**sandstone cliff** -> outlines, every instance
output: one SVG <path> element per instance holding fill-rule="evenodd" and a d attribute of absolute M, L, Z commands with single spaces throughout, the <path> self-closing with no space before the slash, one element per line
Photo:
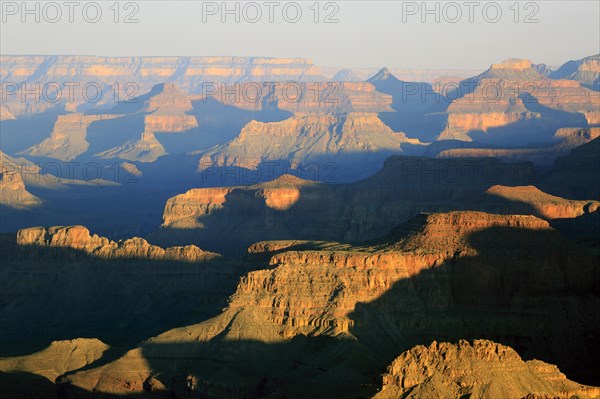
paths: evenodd
<path fill-rule="evenodd" d="M 395 133 L 379 119 L 375 113 L 350 113 L 346 115 L 319 115 L 313 114 L 297 115 L 280 122 L 265 123 L 252 121 L 243 128 L 238 137 L 228 143 L 205 152 L 199 162 L 199 170 L 204 170 L 212 166 L 222 167 L 233 166 L 255 170 L 268 161 L 284 162 L 291 169 L 306 168 L 313 164 L 323 167 L 327 164 L 335 165 L 340 179 L 352 177 L 356 178 L 368 175 L 379 168 L 384 159 L 390 155 L 411 151 L 408 146 L 419 147 L 419 140 L 409 139 L 402 133 Z"/>
<path fill-rule="evenodd" d="M 146 341 L 114 362 L 70 375 L 61 382 L 66 386 L 121 395 L 147 392 L 144 381 L 156 379 L 169 390 L 183 394 L 187 388 L 170 381 L 192 381 L 187 389 L 200 395 L 227 397 L 255 395 L 324 398 L 338 397 L 351 398 L 373 395 L 380 383 L 375 376 L 399 354 L 419 344 L 482 337 L 519 348 L 519 354 L 558 364 L 563 371 L 589 377 L 597 366 L 585 338 L 599 323 L 597 294 L 593 293 L 598 281 L 597 255 L 572 244 L 542 220 L 532 216 L 496 215 L 474 212 L 453 212 L 444 214 L 423 215 L 400 227 L 388 237 L 358 246 L 323 242 L 280 242 L 254 245 L 251 251 L 267 251 L 268 264 L 242 277 L 223 314 L 201 323 L 171 330 Z M 563 395 L 565 390 L 582 394 L 597 392 L 566 380 L 554 367 L 538 362 L 523 364 L 511 349 L 495 345 L 487 358 L 476 342 L 474 350 L 461 346 L 464 352 L 434 344 L 430 354 L 419 347 L 408 353 L 427 353 L 436 365 L 420 369 L 420 361 L 429 364 L 424 355 L 405 373 L 407 385 L 422 387 L 424 399 L 430 387 L 478 392 L 469 382 L 495 371 L 484 371 L 482 356 L 489 362 L 498 356 L 500 369 L 521 370 L 526 381 L 517 388 L 493 386 L 492 392 Z M 438 371 L 441 375 L 427 381 L 420 375 Z M 465 384 L 454 387 L 450 381 L 460 375 Z M 260 255 L 247 262 L 261 264 Z M 385 380 L 393 385 L 396 373 Z M 461 361 L 473 368 L 463 370 Z"/>
<path fill-rule="evenodd" d="M 481 75 L 461 82 L 459 89 L 446 95 L 452 100 L 445 111 L 447 118 L 444 130 L 438 135 L 438 140 L 454 139 L 466 141 L 475 141 L 490 144 L 507 144 L 514 145 L 548 141 L 552 133 L 559 127 L 568 126 L 583 127 L 598 124 L 600 101 L 595 92 L 574 81 L 549 79 L 535 70 L 528 60 L 508 60 L 499 64 L 495 64 Z M 528 135 L 516 134 L 523 129 L 530 130 Z"/>
<path fill-rule="evenodd" d="M 13 171 L 9 169 L 5 169 L 4 164 L 0 170 L 0 205 L 6 206 L 17 209 L 26 209 L 35 207 L 41 205 L 41 200 L 27 191 L 20 172 L 18 171 Z"/>
<path fill-rule="evenodd" d="M 151 235 L 151 239 L 164 245 L 191 243 L 220 252 L 233 249 L 239 256 L 247 246 L 256 241 L 280 239 L 346 240 L 355 241 L 373 238 L 386 234 L 390 229 L 421 212 L 455 209 L 467 209 L 468 199 L 478 196 L 493 185 L 523 185 L 531 182 L 533 168 L 527 164 L 505 164 L 492 159 L 433 159 L 401 156 L 387 158 L 381 171 L 361 182 L 334 185 L 312 182 L 285 175 L 271 182 L 245 186 L 194 189 L 169 199 L 165 205 L 161 229 Z M 531 209 L 522 211 L 531 215 Z"/>
<path fill-rule="evenodd" d="M 172 247 L 164 249 L 150 244 L 144 239 L 136 237 L 129 239 L 115 242 L 95 234 L 91 235 L 88 229 L 82 226 L 60 227 L 56 226 L 47 228 L 37 227 L 19 230 L 16 237 L 16 243 L 20 246 L 31 246 L 35 248 L 52 247 L 79 250 L 91 256 L 106 259 L 131 258 L 150 259 L 154 260 L 161 259 L 192 262 L 203 261 L 216 258 L 217 254 L 204 251 L 193 245 L 181 247 Z"/>
<path fill-rule="evenodd" d="M 93 82 L 106 88 L 104 101 L 110 102 L 115 93 L 109 88 L 117 82 L 122 88 L 125 84 L 134 83 L 137 91 L 141 93 L 148 91 L 155 85 L 168 81 L 176 84 L 188 93 L 201 91 L 203 82 L 277 81 L 303 81 L 324 80 L 318 69 L 310 60 L 298 58 L 230 57 L 115 57 L 91 56 L 27 56 L 3 55 L 0 59 L 1 63 L 0 74 L 3 81 L 21 83 L 38 76 L 43 78 L 34 80 L 41 83 L 54 82 L 61 84 L 67 82 L 78 82 L 81 86 Z M 20 102 L 16 101 L 9 106 L 17 106 Z M 76 100 L 83 102 L 80 94 Z"/>
<path fill-rule="evenodd" d="M 561 66 L 559 69 L 550 74 L 550 77 L 556 79 L 568 79 L 577 81 L 590 88 L 597 91 L 600 90 L 600 54 L 596 54 L 582 59 L 569 61 Z"/>
<path fill-rule="evenodd" d="M 373 399 L 396 398 L 448 398 L 471 397 L 485 399 L 506 398 L 504 399 L 537 398 L 594 398 L 600 395 L 600 388 L 589 387 L 570 381 L 555 366 L 536 360 L 524 361 L 512 348 L 486 340 L 475 340 L 471 343 L 462 340 L 457 344 L 432 342 L 429 346 L 417 346 L 402 354 L 394 360 L 383 377 L 383 388 Z"/>
<path fill-rule="evenodd" d="M 478 200 L 488 212 L 497 212 L 501 209 L 504 208 L 502 213 L 532 213 L 539 217 L 549 220 L 556 219 L 569 219 L 576 218 L 585 214 L 596 212 L 600 207 L 600 201 L 594 200 L 580 201 L 582 200 L 570 200 L 555 196 L 545 193 L 534 186 L 520 186 L 516 187 L 494 186 L 488 189 Z"/>

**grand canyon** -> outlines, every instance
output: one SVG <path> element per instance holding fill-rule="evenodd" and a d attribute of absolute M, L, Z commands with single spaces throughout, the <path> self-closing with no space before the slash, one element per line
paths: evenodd
<path fill-rule="evenodd" d="M 0 397 L 35 399 L 201 398 L 546 399 L 600 399 L 600 53 L 552 66 L 520 58 L 494 59 L 486 69 L 409 69 L 402 66 L 354 68 L 320 66 L 306 58 L 181 56 L 0 55 L 1 108 L 0 118 Z"/>

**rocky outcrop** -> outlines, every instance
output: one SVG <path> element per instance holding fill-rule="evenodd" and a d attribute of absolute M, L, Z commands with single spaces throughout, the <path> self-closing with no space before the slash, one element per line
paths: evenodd
<path fill-rule="evenodd" d="M 596 212 L 600 207 L 600 201 L 592 200 L 584 201 L 570 200 L 555 196 L 545 193 L 534 186 L 520 186 L 516 187 L 494 186 L 486 191 L 480 203 L 485 203 L 486 210 L 491 212 L 498 211 L 498 208 L 504 208 L 504 213 L 533 213 L 538 216 L 547 220 L 558 219 L 569 219 L 576 218 L 585 214 Z M 497 209 L 493 209 L 493 202 L 498 204 Z"/>
<path fill-rule="evenodd" d="M 265 161 L 283 161 L 290 169 L 307 168 L 312 164 L 324 166 L 329 163 L 335 165 L 341 176 L 358 178 L 376 170 L 387 156 L 407 151 L 408 145 L 419 147 L 419 140 L 409 139 L 403 134 L 394 132 L 379 119 L 376 114 L 364 113 L 352 113 L 345 115 L 318 115 L 314 114 L 298 115 L 280 122 L 267 123 L 252 121 L 243 128 L 238 137 L 226 144 L 210 150 L 203 154 L 199 163 L 199 171 L 212 167 L 234 166 L 254 170 L 258 169 Z"/>
<path fill-rule="evenodd" d="M 16 245 L 23 247 L 41 248 L 48 247 L 77 250 L 96 258 L 107 259 L 130 258 L 134 259 L 165 260 L 195 262 L 213 259 L 220 255 L 205 251 L 193 245 L 179 247 L 163 248 L 149 244 L 146 240 L 136 237 L 116 242 L 97 235 L 92 235 L 88 229 L 83 226 L 72 226 L 66 227 L 56 226 L 47 228 L 37 227 L 18 230 L 16 237 Z"/>
<path fill-rule="evenodd" d="M 152 132 L 148 131 L 144 131 L 141 135 L 140 139 L 136 141 L 129 141 L 124 144 L 96 154 L 97 157 L 105 159 L 116 158 L 133 161 L 144 162 L 154 162 L 161 156 L 165 155 L 166 153 L 165 149 Z"/>
<path fill-rule="evenodd" d="M 259 265 L 265 250 L 271 259 L 261 270 L 252 271 L 243 276 L 222 314 L 201 323 L 171 330 L 146 341 L 114 362 L 68 376 L 63 381 L 65 390 L 72 386 L 115 394 L 143 393 L 145 380 L 153 376 L 166 386 L 178 376 L 194 382 L 189 389 L 200 395 L 230 397 L 254 394 L 319 398 L 373 396 L 375 376 L 401 353 L 385 378 L 387 393 L 399 382 L 400 388 L 420 387 L 423 399 L 432 388 L 478 393 L 489 381 L 490 394 L 514 393 L 562 395 L 567 392 L 585 394 L 598 392 L 567 380 L 556 367 L 537 361 L 523 363 L 513 350 L 501 345 L 477 342 L 472 346 L 443 344 L 409 350 L 419 344 L 481 337 L 519 348 L 519 353 L 556 363 L 569 372 L 597 369 L 585 340 L 598 323 L 596 286 L 598 273 L 597 255 L 573 244 L 550 227 L 548 222 L 532 216 L 496 215 L 477 212 L 452 212 L 444 214 L 423 214 L 386 237 L 360 245 L 298 241 L 255 244 L 250 262 Z M 514 375 L 524 378 L 518 387 L 503 384 L 514 380 Z M 183 394 L 186 388 L 171 384 L 170 391 Z"/>
<path fill-rule="evenodd" d="M 119 115 L 86 115 L 79 113 L 59 115 L 55 123 L 52 131 L 50 137 L 38 144 L 24 151 L 23 154 L 34 156 L 48 157 L 58 159 L 64 161 L 71 161 L 87 151 L 89 143 L 86 139 L 87 128 L 94 122 L 115 118 Z"/>
<path fill-rule="evenodd" d="M 582 127 L 598 124 L 598 111 L 600 100 L 594 92 L 574 81 L 550 79 L 536 71 L 528 60 L 508 60 L 499 64 L 495 64 L 484 73 L 474 78 L 463 81 L 457 90 L 447 95 L 452 100 L 446 109 L 447 119 L 445 127 L 437 140 L 455 139 L 465 141 L 475 141 L 490 144 L 514 146 L 520 144 L 547 142 L 550 138 L 550 133 L 563 126 L 575 126 Z M 531 132 L 527 135 L 522 135 L 518 125 Z"/>
<path fill-rule="evenodd" d="M 41 205 L 41 200 L 27 191 L 21 175 L 20 171 L 14 171 L 3 164 L 0 170 L 0 205 L 7 206 L 16 209 L 26 209 L 35 207 Z"/>
<path fill-rule="evenodd" d="M 507 398 L 505 399 L 538 398 L 548 398 L 567 399 L 572 397 L 585 398 L 594 398 L 600 396 L 600 389 L 579 384 L 567 379 L 556 366 L 536 360 L 523 361 L 516 351 L 507 346 L 485 340 L 475 340 L 471 343 L 462 339 L 456 344 L 435 341 L 428 346 L 417 346 L 403 353 L 394 360 L 383 377 L 383 388 L 373 399 L 412 398 L 416 399 L 474 397 L 484 399 Z"/>
<path fill-rule="evenodd" d="M 583 85 L 597 91 L 600 91 L 600 54 L 596 54 L 582 59 L 569 61 L 561 66 L 559 69 L 550 74 L 550 77 L 554 79 L 566 79 L 578 81 Z"/>
<path fill-rule="evenodd" d="M 149 98 L 145 99 L 143 106 L 143 112 L 149 113 L 143 117 L 146 131 L 157 132 L 177 133 L 199 127 L 195 116 L 186 114 L 193 109 L 191 97 L 181 92 L 175 84 L 171 83 L 166 83 L 155 86 L 151 89 Z"/>
<path fill-rule="evenodd" d="M 142 173 L 137 166 L 133 163 L 128 162 L 124 162 L 119 166 L 127 173 L 131 176 L 142 176 Z"/>
<path fill-rule="evenodd" d="M 14 120 L 16 119 L 14 115 L 5 107 L 4 106 L 0 106 L 0 121 Z"/>
<path fill-rule="evenodd" d="M 354 242 L 381 236 L 397 225 L 422 212 L 463 209 L 469 198 L 477 197 L 493 185 L 522 185 L 531 183 L 533 168 L 525 163 L 507 164 L 491 159 L 436 159 L 400 156 L 387 158 L 382 170 L 369 178 L 356 183 L 331 185 L 305 180 L 285 174 L 274 181 L 247 186 L 240 186 L 194 189 L 169 199 L 165 205 L 161 229 L 149 236 L 163 245 L 191 243 L 222 253 L 225 246 L 235 248 L 237 254 L 243 254 L 246 247 L 256 241 L 290 239 L 342 240 Z M 523 212 L 531 214 L 531 210 Z"/>
<path fill-rule="evenodd" d="M 46 348 L 30 355 L 8 358 L 0 358 L 0 370 L 4 373 L 27 372 L 43 376 L 53 383 L 60 376 L 68 372 L 79 369 L 92 363 L 101 358 L 110 347 L 98 339 L 90 338 L 78 338 L 73 340 L 54 341 Z"/>

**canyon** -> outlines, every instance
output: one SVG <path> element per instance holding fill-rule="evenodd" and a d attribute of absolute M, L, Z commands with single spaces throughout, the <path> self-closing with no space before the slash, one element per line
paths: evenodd
<path fill-rule="evenodd" d="M 80 370 L 75 368 L 55 380 L 62 392 L 95 391 L 97 395 L 163 395 L 190 392 L 221 397 L 251 396 L 358 397 L 387 394 L 416 386 L 415 397 L 425 397 L 432 388 L 476 393 L 479 385 L 493 377 L 494 392 L 517 398 L 527 395 L 564 395 L 568 392 L 595 397 L 598 389 L 568 381 L 560 371 L 586 379 L 595 374 L 594 356 L 585 343 L 599 320 L 596 290 L 598 269 L 598 253 L 574 243 L 550 227 L 548 222 L 533 216 L 499 215 L 471 211 L 421 214 L 380 239 L 354 245 L 321 241 L 279 241 L 258 243 L 250 247 L 245 262 L 251 267 L 242 274 L 224 309 L 211 318 L 166 331 L 103 362 L 91 360 Z M 34 373 L 33 356 L 0 361 L 0 369 Z M 495 384 L 513 374 L 507 370 L 521 370 L 528 383 Z M 47 350 L 73 351 L 74 343 L 54 343 Z M 475 339 L 479 336 L 495 342 L 474 341 L 473 347 L 458 339 Z M 560 369 L 539 361 L 522 362 L 521 357 L 559 364 Z M 399 381 L 396 376 L 404 366 L 409 369 Z M 433 340 L 453 344 L 429 344 Z M 413 361 L 412 354 L 423 353 Z M 504 345 L 518 348 L 518 353 Z"/>
<path fill-rule="evenodd" d="M 374 398 L 590 399 L 600 397 L 598 333 L 600 324 L 600 55 L 593 55 L 553 67 L 518 58 L 495 63 L 484 71 L 322 67 L 305 58 L 33 56 L 1 55 L 0 78 L 5 96 L 0 112 L 0 396 L 11 398 L 79 399 L 266 398 Z M 23 95 L 21 83 L 56 88 L 69 82 L 100 87 L 98 101 L 89 101 L 80 90 L 55 102 Z"/>

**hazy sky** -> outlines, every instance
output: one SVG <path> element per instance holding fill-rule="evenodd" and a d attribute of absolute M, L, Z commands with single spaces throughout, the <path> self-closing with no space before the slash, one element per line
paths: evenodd
<path fill-rule="evenodd" d="M 600 2 L 596 0 L 582 1 L 520 1 L 485 1 L 427 2 L 426 7 L 432 13 L 424 14 L 423 2 L 391 1 L 347 1 L 319 2 L 317 8 L 314 1 L 284 1 L 228 2 L 226 7 L 233 13 L 223 15 L 223 2 L 146 0 L 131 2 L 123 1 L 114 6 L 115 1 L 78 2 L 71 8 L 62 1 L 26 2 L 32 14 L 24 14 L 21 1 L 2 1 L 0 54 L 86 54 L 120 56 L 145 55 L 212 55 L 308 57 L 321 66 L 425 68 L 438 69 L 484 69 L 492 63 L 511 57 L 528 58 L 535 62 L 554 65 L 600 52 Z M 123 23 L 128 14 L 133 23 Z M 71 9 L 73 22 L 68 22 Z M 327 15 L 331 23 L 323 23 Z"/>

